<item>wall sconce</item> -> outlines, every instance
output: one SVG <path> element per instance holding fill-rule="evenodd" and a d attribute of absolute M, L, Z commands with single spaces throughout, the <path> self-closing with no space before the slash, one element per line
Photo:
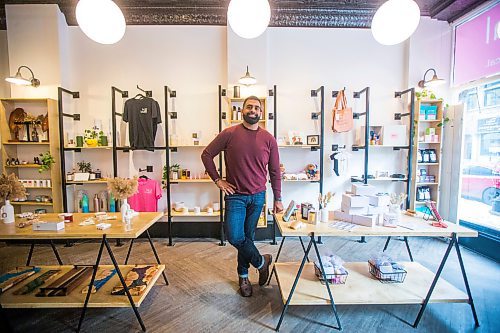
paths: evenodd
<path fill-rule="evenodd" d="M 244 85 L 246 86 L 250 86 L 256 84 L 257 82 L 256 78 L 251 76 L 249 72 L 249 68 L 247 65 L 246 69 L 246 73 L 245 76 L 241 77 L 238 81 L 239 83 Z"/>
<path fill-rule="evenodd" d="M 443 79 L 438 78 L 435 69 L 431 68 L 424 73 L 423 79 L 418 82 L 418 87 L 422 88 L 429 87 L 433 86 L 432 87 L 440 85 L 445 83 L 446 81 Z M 425 79 L 426 76 L 429 71 L 433 71 L 434 74 L 431 80 L 427 81 Z"/>
<path fill-rule="evenodd" d="M 22 85 L 30 85 L 34 87 L 38 87 L 40 84 L 40 80 L 39 80 L 35 78 L 32 70 L 28 67 L 23 65 L 19 67 L 15 76 L 12 76 L 5 78 L 6 81 L 13 84 Z M 29 70 L 31 74 L 31 78 L 29 79 L 24 78 L 21 74 L 20 71 L 23 67 Z"/>

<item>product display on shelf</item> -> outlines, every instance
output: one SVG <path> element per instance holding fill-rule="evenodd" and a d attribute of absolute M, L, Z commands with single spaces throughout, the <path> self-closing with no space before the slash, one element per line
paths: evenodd
<path fill-rule="evenodd" d="M 48 270 L 25 285 L 21 288 L 17 290 L 12 294 L 17 295 L 26 295 L 32 292 L 37 289 L 44 284 L 57 276 L 60 272 L 60 270 Z"/>
<path fill-rule="evenodd" d="M 91 292 L 91 293 L 95 293 L 107 282 L 116 274 L 116 270 L 114 269 L 100 269 L 96 274 L 96 275 Z M 81 293 L 85 294 L 89 292 L 88 291 L 89 286 L 86 286 L 86 287 L 82 289 Z"/>
<path fill-rule="evenodd" d="M 25 196 L 9 200 L 16 213 L 32 211 L 40 208 L 36 206 L 47 206 L 46 210 L 55 212 L 61 210 L 60 166 L 60 162 L 53 156 L 59 156 L 59 130 L 57 124 L 57 102 L 51 99 L 41 98 L 26 99 L 22 98 L 2 98 L 0 102 L 0 130 L 2 139 L 1 146 L 2 174 L 9 174 L 13 173 L 21 180 L 20 184 L 29 189 Z"/>
<path fill-rule="evenodd" d="M 141 295 L 145 290 L 159 269 L 159 265 L 137 265 L 125 276 L 125 283 L 131 295 L 136 296 Z M 114 287 L 111 293 L 113 295 L 125 295 L 125 291 L 123 286 L 120 283 L 118 286 Z"/>
<path fill-rule="evenodd" d="M 45 287 L 41 287 L 39 292 L 35 295 L 38 297 L 46 297 L 67 296 L 75 289 L 83 283 L 87 279 L 91 276 L 92 272 L 92 266 L 76 266 L 68 272 L 64 274 L 52 283 Z"/>
<path fill-rule="evenodd" d="M 1 294 L 12 287 L 18 284 L 29 277 L 36 273 L 40 271 L 40 267 L 29 266 L 31 267 L 18 267 L 15 269 L 7 272 L 7 273 L 0 276 L 0 294 Z"/>

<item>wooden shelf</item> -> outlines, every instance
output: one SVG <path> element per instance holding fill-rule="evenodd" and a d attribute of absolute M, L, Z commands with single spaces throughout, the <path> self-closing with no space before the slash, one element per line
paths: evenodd
<path fill-rule="evenodd" d="M 377 178 L 368 178 L 368 181 L 407 181 L 407 178 L 401 178 L 383 177 L 379 177 Z M 356 181 L 362 182 L 364 181 L 362 177 L 354 177 L 354 176 L 350 178 L 357 180 Z"/>
<path fill-rule="evenodd" d="M 89 147 L 83 146 L 85 147 L 66 147 L 68 146 L 64 147 L 64 150 L 69 150 L 67 151 L 76 150 L 86 149 L 84 150 L 91 149 L 89 150 L 96 149 L 105 149 L 107 150 L 112 149 L 112 146 L 103 146 Z"/>
<path fill-rule="evenodd" d="M 27 201 L 12 201 L 11 204 L 15 206 L 24 206 L 22 205 L 31 206 L 52 206 L 53 204 L 53 202 L 45 202 Z"/>
<path fill-rule="evenodd" d="M 67 186 L 68 185 L 70 185 L 77 184 L 75 185 L 82 184 L 107 184 L 108 180 L 106 179 L 107 180 L 98 179 L 100 180 L 96 180 L 80 181 L 66 181 Z"/>
<path fill-rule="evenodd" d="M 318 149 L 321 147 L 318 145 L 278 145 L 279 148 L 306 148 L 308 149 L 313 148 Z"/>
<path fill-rule="evenodd" d="M 21 164 L 17 165 L 6 165 L 3 167 L 8 168 L 40 168 L 41 166 L 42 165 L 34 164 Z"/>
<path fill-rule="evenodd" d="M 439 144 L 442 142 L 437 141 L 439 142 L 418 142 L 418 144 Z"/>
<path fill-rule="evenodd" d="M 179 145 L 175 146 L 169 146 L 169 148 L 204 148 L 208 146 L 206 145 Z"/>
<path fill-rule="evenodd" d="M 24 186 L 24 188 L 29 189 L 52 189 L 52 187 L 48 187 L 34 186 Z"/>
<path fill-rule="evenodd" d="M 171 185 L 172 184 L 179 183 L 212 183 L 214 182 L 210 179 L 187 179 L 181 180 L 183 179 L 179 179 L 177 180 L 170 180 Z"/>
<path fill-rule="evenodd" d="M 50 145 L 50 142 L 46 141 L 42 142 L 2 142 L 3 145 Z"/>
<path fill-rule="evenodd" d="M 438 163 L 417 163 L 417 165 L 428 166 L 437 166 L 440 164 Z"/>
<path fill-rule="evenodd" d="M 403 262 L 407 275 L 404 283 L 382 283 L 372 276 L 369 271 L 367 262 L 354 262 L 343 264 L 349 273 L 345 284 L 329 285 L 336 305 L 363 304 L 422 304 L 434 278 L 434 273 L 417 262 Z M 315 275 L 313 263 L 306 263 L 290 303 L 290 305 L 328 305 L 330 302 L 326 286 L 321 284 Z M 466 294 L 440 277 L 430 299 L 430 303 L 465 303 L 469 300 Z M 276 275 L 283 302 L 285 304 L 290 292 L 296 275 L 301 263 L 275 263 Z"/>
<path fill-rule="evenodd" d="M 171 216 L 174 217 L 219 217 L 220 215 L 220 211 L 210 214 L 205 211 L 203 211 L 198 214 L 197 214 L 193 212 L 183 213 L 181 212 L 171 211 Z"/>
<path fill-rule="evenodd" d="M 432 123 L 436 122 L 437 123 L 442 122 L 439 120 L 417 120 L 421 123 Z"/>
<path fill-rule="evenodd" d="M 90 283 L 90 277 L 87 279 L 67 296 L 49 297 L 36 297 L 37 290 L 27 295 L 12 295 L 15 291 L 42 274 L 51 269 L 59 269 L 62 271 L 58 276 L 70 270 L 74 266 L 68 265 L 62 266 L 36 266 L 41 267 L 41 271 L 24 281 L 8 290 L 0 296 L 0 302 L 4 308 L 79 308 L 83 307 L 86 295 L 80 291 Z M 104 284 L 95 294 L 91 294 L 88 306 L 96 308 L 131 307 L 126 295 L 120 296 L 111 294 L 112 289 L 121 283 L 116 273 L 111 279 Z M 132 296 L 134 302 L 136 306 L 140 306 L 158 279 L 165 268 L 165 265 L 158 265 L 159 269 L 153 277 L 150 283 L 140 296 Z M 125 277 L 127 274 L 135 265 L 119 265 L 121 273 Z M 100 265 L 99 268 L 114 269 L 113 265 Z"/>
<path fill-rule="evenodd" d="M 420 183 L 416 183 L 417 186 L 426 185 L 437 185 L 440 183 L 436 182 L 422 182 Z"/>
<path fill-rule="evenodd" d="M 289 182 L 294 183 L 292 182 L 305 183 L 316 183 L 320 181 L 318 180 L 290 180 L 282 179 L 283 182 Z"/>

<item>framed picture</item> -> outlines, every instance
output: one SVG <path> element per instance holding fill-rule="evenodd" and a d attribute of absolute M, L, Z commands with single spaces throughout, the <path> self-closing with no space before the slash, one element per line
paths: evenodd
<path fill-rule="evenodd" d="M 308 135 L 307 138 L 307 145 L 319 145 L 319 135 Z"/>

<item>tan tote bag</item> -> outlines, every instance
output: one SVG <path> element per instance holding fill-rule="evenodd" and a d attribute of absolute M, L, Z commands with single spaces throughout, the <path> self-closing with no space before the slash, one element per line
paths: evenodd
<path fill-rule="evenodd" d="M 338 92 L 336 100 L 334 106 L 333 111 L 333 121 L 332 128 L 333 132 L 346 132 L 350 131 L 353 127 L 353 115 L 352 108 L 347 106 L 347 102 L 344 90 Z"/>

